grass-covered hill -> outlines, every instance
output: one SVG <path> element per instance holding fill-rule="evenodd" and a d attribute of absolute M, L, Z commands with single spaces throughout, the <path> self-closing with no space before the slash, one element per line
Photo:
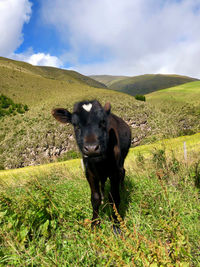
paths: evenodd
<path fill-rule="evenodd" d="M 200 210 L 199 200 L 200 180 L 200 133 L 193 136 L 181 137 L 143 146 L 132 148 L 125 162 L 126 174 L 124 188 L 121 192 L 120 217 L 118 216 L 122 233 L 118 235 L 113 234 L 113 223 L 110 219 L 111 209 L 108 198 L 109 186 L 108 180 L 105 187 L 105 200 L 100 209 L 101 227 L 91 231 L 91 223 L 92 209 L 90 201 L 90 189 L 81 167 L 80 159 L 38 166 L 32 166 L 19 169 L 0 171 L 0 266 L 136 266 L 140 267 L 147 266 L 200 266 L 200 254 L 199 250 L 200 234 L 199 214 Z M 187 152 L 187 160 L 184 156 L 183 142 L 186 142 Z"/>
<path fill-rule="evenodd" d="M 101 78 L 105 76 L 93 76 L 93 79 L 95 79 L 98 81 L 104 82 L 105 81 L 106 86 L 111 89 L 115 90 L 129 94 L 133 96 L 138 95 L 142 95 L 146 94 L 162 89 L 171 87 L 190 82 L 197 80 L 193 78 L 185 76 L 175 75 L 152 74 L 147 74 L 145 75 L 136 76 L 132 77 L 114 76 L 107 77 L 107 79 L 108 80 Z"/>
<path fill-rule="evenodd" d="M 182 85 L 177 86 L 161 90 L 156 91 L 146 95 L 146 97 L 147 101 L 153 103 L 157 105 L 158 104 L 162 105 L 167 102 L 176 103 L 176 104 L 181 103 L 186 103 L 192 106 L 199 106 L 200 104 L 200 97 L 199 99 L 200 91 L 200 81 L 196 81 L 196 82 L 187 83 Z"/>
<path fill-rule="evenodd" d="M 164 138 L 173 137 L 189 133 L 194 133 L 200 131 L 200 114 L 198 113 L 199 107 L 183 103 L 176 105 L 168 105 L 162 110 L 153 103 L 144 103 L 135 100 L 132 96 L 103 88 L 98 88 L 90 85 L 84 81 L 83 76 L 65 71 L 54 68 L 42 67 L 38 67 L 22 62 L 1 58 L 0 63 L 0 93 L 11 99 L 14 103 L 18 103 L 28 106 L 28 111 L 22 114 L 17 113 L 4 116 L 0 120 L 0 169 L 20 167 L 39 164 L 55 160 L 59 157 L 60 159 L 68 157 L 68 151 L 77 151 L 72 129 L 71 125 L 63 125 L 54 120 L 51 114 L 51 110 L 56 107 L 65 107 L 72 111 L 73 103 L 85 99 L 98 99 L 104 105 L 108 100 L 112 104 L 112 112 L 122 117 L 128 122 L 132 129 L 132 144 L 136 145 L 153 142 Z"/>
<path fill-rule="evenodd" d="M 94 87 L 101 88 L 106 88 L 106 85 L 102 83 L 81 74 L 75 71 L 56 68 L 55 67 L 41 66 L 33 66 L 24 62 L 11 60 L 6 58 L 0 57 L 0 63 L 1 67 L 4 66 L 11 69 L 16 70 L 34 75 L 38 75 L 45 78 L 52 79 L 69 82 L 73 83 L 75 81 L 83 82 L 83 83 Z"/>
<path fill-rule="evenodd" d="M 42 67 L 38 67 L 22 62 L 1 58 L 0 63 L 0 93 L 11 99 L 15 103 L 20 103 L 23 105 L 27 105 L 29 110 L 23 114 L 7 115 L 0 119 L 0 168 L 11 168 L 37 164 L 53 160 L 69 150 L 77 150 L 72 133 L 72 127 L 63 125 L 55 121 L 51 115 L 51 110 L 56 107 L 65 107 L 72 111 L 73 103 L 85 99 L 97 99 L 104 105 L 107 101 L 111 102 L 113 112 L 123 116 L 126 119 L 134 119 L 139 124 L 147 120 L 143 114 L 146 107 L 129 96 L 101 88 L 94 87 L 96 82 L 92 86 L 85 82 L 88 78 L 71 71 L 65 71 L 54 68 Z"/>
<path fill-rule="evenodd" d="M 92 76 L 88 76 L 91 78 L 106 85 L 108 87 L 109 87 L 113 84 L 112 83 L 123 80 L 131 77 L 125 76 L 121 76 L 105 75 L 90 75 Z"/>
<path fill-rule="evenodd" d="M 174 87 L 172 87 L 167 89 L 159 90 L 155 92 L 146 95 L 146 101 L 151 104 L 162 112 L 168 113 L 170 109 L 172 112 L 172 114 L 176 114 L 176 109 L 177 111 L 183 109 L 182 110 L 183 113 L 185 108 L 190 107 L 191 112 L 186 117 L 181 120 L 183 121 L 179 121 L 182 125 L 183 128 L 185 128 L 189 121 L 193 116 L 193 114 L 197 114 L 196 115 L 200 114 L 200 81 L 195 82 L 188 83 Z M 190 128 L 188 128 L 186 132 L 190 133 Z M 197 119 L 196 123 L 198 124 L 199 123 L 198 118 Z"/>

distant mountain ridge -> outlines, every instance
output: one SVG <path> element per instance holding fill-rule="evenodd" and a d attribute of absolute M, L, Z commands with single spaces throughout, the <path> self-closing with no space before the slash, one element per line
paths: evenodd
<path fill-rule="evenodd" d="M 117 82 L 123 80 L 127 78 L 132 78 L 129 76 L 121 76 L 105 75 L 90 75 L 89 77 L 104 84 L 108 87 L 112 85 L 112 83 Z"/>
<path fill-rule="evenodd" d="M 43 66 L 34 66 L 28 63 L 14 60 L 2 57 L 0 57 L 0 62 L 1 66 L 5 64 L 5 67 L 9 67 L 13 69 L 19 70 L 22 72 L 38 75 L 49 79 L 54 79 L 62 81 L 69 81 L 71 78 L 71 81 L 75 80 L 93 87 L 100 88 L 106 88 L 108 87 L 104 84 L 87 76 L 81 74 L 75 71 L 71 70 L 61 69 L 53 67 Z"/>
<path fill-rule="evenodd" d="M 133 96 L 140 94 L 144 95 L 158 90 L 168 88 L 186 83 L 194 81 L 198 81 L 198 79 L 190 77 L 178 75 L 158 74 L 144 74 L 146 75 L 132 76 L 134 77 L 119 76 L 99 75 L 93 76 L 89 76 L 92 78 L 105 83 L 106 86 L 110 89 L 116 90 Z"/>

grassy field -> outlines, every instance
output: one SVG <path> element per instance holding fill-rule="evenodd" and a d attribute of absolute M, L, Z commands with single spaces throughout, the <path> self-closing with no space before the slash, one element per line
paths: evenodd
<path fill-rule="evenodd" d="M 90 226 L 91 210 L 89 186 L 84 176 L 79 159 L 69 161 L 0 172 L 1 189 L 0 200 L 0 266 L 7 266 L 148 266 L 200 266 L 200 255 L 199 251 L 200 243 L 199 205 L 200 181 L 200 134 L 195 135 L 168 140 L 131 149 L 126 161 L 126 168 L 125 189 L 121 194 L 122 202 L 120 208 L 120 222 L 122 234 L 116 236 L 112 230 L 112 222 L 109 218 L 111 213 L 111 209 L 107 197 L 101 209 L 100 216 L 102 221 L 101 227 L 91 231 Z M 183 159 L 183 142 L 186 142 L 188 155 L 186 163 Z M 109 190 L 109 182 L 106 186 L 107 195 Z"/>
<path fill-rule="evenodd" d="M 192 133 L 190 126 L 186 131 L 186 125 L 189 125 L 192 118 L 195 113 L 197 116 L 195 124 L 198 124 L 199 121 L 198 114 L 200 114 L 200 81 L 194 82 L 185 84 L 170 88 L 157 91 L 146 95 L 146 101 L 152 105 L 153 105 L 155 109 L 158 109 L 165 114 L 168 114 L 168 119 L 172 115 L 173 117 L 181 126 L 183 130 L 183 134 L 188 134 Z M 181 120 L 178 114 L 182 112 L 183 114 L 188 109 L 188 116 L 184 116 Z"/>
<path fill-rule="evenodd" d="M 184 103 L 195 106 L 200 106 L 200 81 L 188 83 L 174 87 L 161 90 L 146 95 L 146 97 L 147 101 L 158 105 L 158 101 L 161 105 L 166 102 L 170 102 L 171 104 L 176 103 Z"/>

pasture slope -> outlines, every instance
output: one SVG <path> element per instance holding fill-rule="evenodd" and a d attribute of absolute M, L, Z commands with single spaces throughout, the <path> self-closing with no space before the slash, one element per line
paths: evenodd
<path fill-rule="evenodd" d="M 108 87 L 114 82 L 121 80 L 123 80 L 131 77 L 125 76 L 121 76 L 105 75 L 93 75 L 89 76 L 89 77 L 104 84 Z"/>
<path fill-rule="evenodd" d="M 200 266 L 200 230 L 199 217 L 200 207 L 199 203 L 200 183 L 200 133 L 195 135 L 160 141 L 153 144 L 132 148 L 126 160 L 126 166 L 125 189 L 122 194 L 122 201 L 120 209 L 120 213 L 124 220 L 120 219 L 122 234 L 117 236 L 113 234 L 112 223 L 109 219 L 111 212 L 107 197 L 101 209 L 100 214 L 102 220 L 101 227 L 91 231 L 90 220 L 92 214 L 89 187 L 83 173 L 79 159 L 63 162 L 12 170 L 0 171 L 1 192 L 0 197 L 0 266 L 7 266 L 140 266 Z M 187 162 L 184 158 L 183 142 L 186 142 L 187 152 Z M 109 190 L 109 182 L 106 186 L 107 195 Z"/>
<path fill-rule="evenodd" d="M 146 97 L 147 101 L 153 103 L 157 105 L 158 104 L 162 105 L 167 102 L 171 102 L 171 105 L 183 103 L 188 104 L 194 106 L 199 106 L 200 104 L 199 93 L 200 95 L 200 81 L 195 81 L 197 82 L 192 82 L 177 86 L 157 91 L 146 95 Z"/>
<path fill-rule="evenodd" d="M 0 118 L 0 169 L 7 169 L 42 164 L 49 162 L 56 161 L 58 157 L 64 157 L 68 151 L 77 151 L 74 138 L 72 134 L 72 127 L 60 124 L 55 121 L 51 115 L 51 110 L 56 107 L 64 107 L 72 110 L 73 103 L 79 101 L 86 99 L 97 99 L 103 105 L 110 100 L 112 108 L 112 112 L 123 118 L 130 126 L 132 130 L 132 145 L 146 144 L 167 138 L 196 133 L 200 130 L 200 82 L 194 82 L 196 94 L 191 103 L 187 102 L 163 101 L 161 106 L 157 97 L 157 101 L 150 100 L 146 102 L 136 101 L 132 96 L 104 88 L 99 88 L 102 85 L 76 72 L 47 67 L 38 67 L 22 62 L 0 58 L 0 92 L 10 98 L 16 103 L 21 103 L 28 106 L 28 111 L 23 114 L 19 114 L 7 116 Z M 188 90 L 188 100 L 190 94 L 193 83 L 190 83 Z"/>

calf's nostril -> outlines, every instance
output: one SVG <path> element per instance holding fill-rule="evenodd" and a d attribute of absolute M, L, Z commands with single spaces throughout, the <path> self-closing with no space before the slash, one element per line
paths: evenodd
<path fill-rule="evenodd" d="M 95 154 L 99 153 L 100 149 L 100 145 L 85 145 L 83 149 L 84 153 L 88 155 L 90 154 L 93 155 L 91 154 Z"/>
<path fill-rule="evenodd" d="M 85 151 L 88 151 L 88 147 L 86 146 L 84 146 Z"/>
<path fill-rule="evenodd" d="M 98 145 L 96 145 L 94 150 L 96 151 L 99 150 L 100 146 Z"/>

